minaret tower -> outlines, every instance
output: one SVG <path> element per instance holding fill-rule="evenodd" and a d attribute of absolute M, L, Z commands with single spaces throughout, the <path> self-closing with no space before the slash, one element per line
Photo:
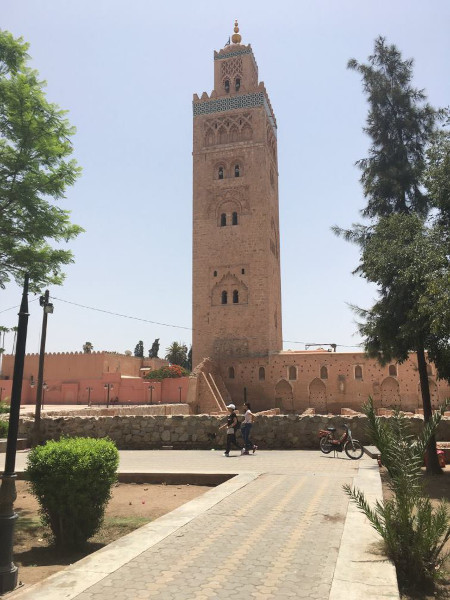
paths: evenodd
<path fill-rule="evenodd" d="M 237 20 L 231 42 L 214 55 L 214 89 L 209 97 L 205 92 L 200 98 L 194 93 L 193 108 L 193 367 L 207 356 L 220 362 L 221 358 L 263 356 L 282 350 L 277 149 L 277 127 L 275 117 L 263 82 L 258 82 L 258 68 L 250 45 L 242 45 Z"/>

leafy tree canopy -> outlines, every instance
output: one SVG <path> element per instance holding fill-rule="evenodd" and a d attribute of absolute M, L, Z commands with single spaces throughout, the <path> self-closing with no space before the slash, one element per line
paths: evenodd
<path fill-rule="evenodd" d="M 185 366 L 187 362 L 187 356 L 188 350 L 186 345 L 178 342 L 173 342 L 166 350 L 165 358 L 171 363 L 176 365 Z"/>
<path fill-rule="evenodd" d="M 53 203 L 64 198 L 67 187 L 73 185 L 81 170 L 70 156 L 73 150 L 70 138 L 75 132 L 65 117 L 66 113 L 56 105 L 48 102 L 43 91 L 45 82 L 39 80 L 37 72 L 27 67 L 27 45 L 21 38 L 15 39 L 9 32 L 0 30 L 0 287 L 4 288 L 6 283 L 12 278 L 22 285 L 24 272 L 29 272 L 32 289 L 36 290 L 50 283 L 61 284 L 64 278 L 62 266 L 73 262 L 72 251 L 51 247 L 51 242 L 67 242 L 82 232 L 82 228 L 70 222 L 69 212 Z"/>

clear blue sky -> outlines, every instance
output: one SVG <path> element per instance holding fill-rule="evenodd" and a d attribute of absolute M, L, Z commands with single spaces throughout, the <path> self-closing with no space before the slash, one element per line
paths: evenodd
<path fill-rule="evenodd" d="M 370 307 L 376 291 L 351 273 L 358 263 L 358 250 L 332 234 L 331 225 L 347 226 L 358 220 L 364 202 L 355 161 L 367 155 L 369 141 L 363 133 L 367 108 L 358 74 L 345 69 L 350 56 L 364 62 L 373 49 L 373 40 L 380 34 L 399 47 L 405 58 L 415 58 L 415 85 L 426 90 L 431 105 L 444 106 L 449 103 L 450 7 L 448 0 L 357 0 L 286 0 L 276 3 L 264 0 L 218 3 L 205 0 L 154 2 L 146 0 L 75 0 L 2 0 L 0 27 L 29 42 L 32 65 L 48 83 L 47 98 L 69 111 L 69 120 L 76 126 L 75 157 L 83 168 L 83 176 L 69 192 L 63 206 L 72 211 L 72 219 L 87 231 L 71 244 L 77 262 L 68 269 L 65 285 L 49 289 L 54 298 L 188 329 L 166 327 L 90 311 L 54 299 L 55 311 L 49 318 L 47 351 L 76 351 L 89 339 L 96 350 L 131 351 L 142 338 L 146 352 L 155 338 L 161 338 L 161 355 L 172 341 L 191 342 L 192 93 L 210 92 L 213 85 L 213 51 L 222 48 L 232 31 L 234 19 L 238 17 L 244 44 L 251 43 L 277 118 L 278 131 L 283 330 L 284 348 L 305 349 L 291 341 L 329 343 L 355 347 L 360 342 L 349 303 Z M 27 352 L 38 352 L 42 312 L 37 301 L 31 303 Z M 20 303 L 20 290 L 13 284 L 0 293 L 0 311 Z M 17 310 L 0 313 L 0 324 L 9 327 L 17 324 Z M 6 338 L 6 351 L 11 352 L 12 335 Z"/>

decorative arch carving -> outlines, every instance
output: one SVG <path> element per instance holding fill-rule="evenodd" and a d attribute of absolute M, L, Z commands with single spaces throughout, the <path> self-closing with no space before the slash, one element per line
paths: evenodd
<path fill-rule="evenodd" d="M 393 377 L 386 377 L 382 382 L 380 387 L 381 395 L 381 407 L 386 408 L 384 407 L 400 406 L 401 400 L 399 389 L 399 384 L 397 380 Z"/>
<path fill-rule="evenodd" d="M 251 140 L 253 137 L 252 113 L 244 112 L 239 114 L 220 117 L 218 116 L 206 120 L 204 124 L 204 146 L 208 146 L 220 144 L 232 143 L 247 140 Z"/>
<path fill-rule="evenodd" d="M 237 77 L 242 78 L 243 68 L 242 61 L 242 57 L 233 57 L 222 61 L 221 68 L 221 77 L 223 82 L 227 79 L 233 80 Z"/>
<path fill-rule="evenodd" d="M 212 306 L 218 306 L 223 304 L 222 300 L 224 292 L 226 295 L 228 305 L 233 305 L 232 299 L 235 297 L 235 292 L 237 292 L 238 303 L 233 303 L 236 305 L 248 304 L 248 288 L 243 281 L 234 274 L 229 271 L 212 287 L 211 298 L 211 302 Z"/>
<path fill-rule="evenodd" d="M 248 186 L 238 185 L 240 186 L 232 186 L 221 189 L 219 193 L 214 193 L 212 189 L 209 203 L 206 209 L 208 218 L 214 218 L 217 222 L 220 218 L 220 214 L 226 212 L 228 216 L 227 221 L 231 223 L 231 217 L 233 212 L 237 212 L 238 216 L 250 213 Z"/>
<path fill-rule="evenodd" d="M 432 409 L 435 410 L 439 408 L 439 394 L 438 387 L 435 381 L 429 378 L 428 379 L 430 394 L 430 398 Z M 419 382 L 418 387 L 418 406 L 422 406 L 421 384 Z"/>
<path fill-rule="evenodd" d="M 275 406 L 285 411 L 293 411 L 293 389 L 291 384 L 285 379 L 280 379 L 275 386 Z"/>
<path fill-rule="evenodd" d="M 328 412 L 327 405 L 326 386 L 322 380 L 318 378 L 314 378 L 309 385 L 309 406 L 313 408 L 318 412 L 325 412 L 325 414 Z"/>

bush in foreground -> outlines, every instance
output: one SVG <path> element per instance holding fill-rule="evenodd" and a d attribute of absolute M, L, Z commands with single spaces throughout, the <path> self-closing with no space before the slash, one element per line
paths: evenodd
<path fill-rule="evenodd" d="M 116 472 L 119 458 L 117 449 L 112 441 L 103 439 L 81 438 L 64 438 L 58 441 L 49 441 L 43 446 L 37 446 L 29 454 L 26 472 L 31 484 L 32 492 L 38 500 L 43 524 L 49 526 L 56 546 L 66 549 L 79 548 L 98 531 L 103 521 L 104 512 L 111 495 L 111 486 L 117 480 Z"/>
<path fill-rule="evenodd" d="M 8 414 L 10 411 L 10 404 L 6 402 L 0 402 L 0 414 Z"/>
<path fill-rule="evenodd" d="M 0 419 L 0 438 L 6 438 L 8 433 L 8 422 L 9 421 Z"/>
<path fill-rule="evenodd" d="M 394 562 L 401 587 L 410 589 L 425 588 L 431 586 L 444 575 L 444 562 L 448 555 L 443 549 L 450 536 L 450 519 L 447 501 L 442 501 L 437 508 L 433 507 L 423 488 L 422 466 L 427 445 L 436 428 L 445 407 L 433 415 L 432 420 L 424 425 L 423 431 L 419 437 L 412 436 L 410 421 L 397 411 L 391 419 L 387 420 L 376 416 L 373 402 L 370 397 L 363 409 L 368 418 L 371 440 L 377 447 L 380 452 L 382 464 L 386 467 L 389 475 L 389 486 L 393 495 L 392 499 L 376 502 L 375 507 L 369 506 L 363 492 L 347 485 L 343 487 L 345 491 L 367 517 L 374 528 L 384 540 L 387 554 Z"/>

